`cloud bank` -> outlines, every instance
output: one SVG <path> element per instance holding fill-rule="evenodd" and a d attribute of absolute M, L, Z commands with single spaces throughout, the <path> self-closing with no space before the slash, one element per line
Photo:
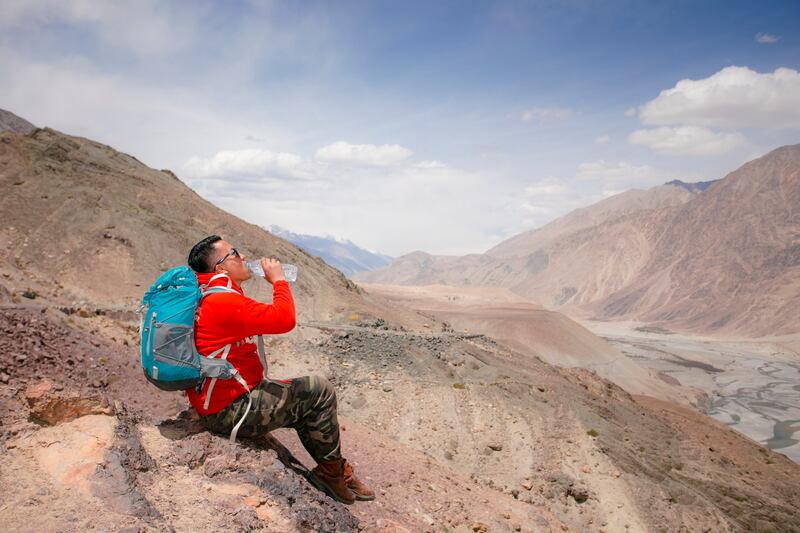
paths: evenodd
<path fill-rule="evenodd" d="M 646 125 L 687 125 L 730 129 L 751 128 L 779 129 L 800 127 L 800 72 L 789 68 L 779 68 L 771 73 L 758 73 L 746 67 L 731 66 L 723 69 L 708 78 L 697 80 L 683 79 L 672 88 L 662 91 L 657 98 L 647 103 L 638 110 L 639 119 Z"/>
<path fill-rule="evenodd" d="M 410 150 L 397 144 L 385 145 L 363 144 L 353 144 L 343 141 L 339 141 L 321 148 L 315 154 L 316 159 L 325 162 L 377 166 L 390 166 L 405 160 L 414 153 Z"/>
<path fill-rule="evenodd" d="M 718 133 L 706 128 L 695 126 L 681 126 L 677 127 L 663 127 L 652 129 L 645 129 L 634 131 L 628 139 L 631 144 L 647 146 L 657 153 L 673 155 L 701 155 L 706 156 L 723 154 L 746 145 L 747 141 L 744 136 L 738 133 Z"/>
<path fill-rule="evenodd" d="M 195 179 L 258 178 L 274 176 L 300 178 L 309 177 L 308 171 L 304 171 L 302 158 L 294 154 L 288 153 L 277 153 L 262 149 L 244 149 L 231 151 L 222 151 L 208 158 L 198 157 L 192 157 L 183 165 L 182 173 Z"/>

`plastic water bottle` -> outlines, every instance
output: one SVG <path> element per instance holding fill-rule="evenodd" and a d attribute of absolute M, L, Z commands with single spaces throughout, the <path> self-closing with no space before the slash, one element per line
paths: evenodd
<path fill-rule="evenodd" d="M 295 282 L 298 274 L 298 267 L 291 264 L 281 264 L 281 265 L 285 279 L 289 282 Z M 247 268 L 255 275 L 263 278 L 265 274 L 259 259 L 255 261 L 247 261 Z"/>

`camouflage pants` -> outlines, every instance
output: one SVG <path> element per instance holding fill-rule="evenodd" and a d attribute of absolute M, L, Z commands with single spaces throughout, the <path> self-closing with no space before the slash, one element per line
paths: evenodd
<path fill-rule="evenodd" d="M 287 427 L 294 428 L 307 451 L 317 462 L 335 460 L 341 457 L 339 427 L 337 417 L 337 401 L 334 387 L 326 378 L 317 376 L 308 376 L 289 380 L 265 380 L 251 391 L 253 404 L 237 435 L 245 437 L 253 437 L 267 433 L 278 428 Z M 247 406 L 248 396 L 244 394 L 220 412 L 210 415 L 200 417 L 204 425 L 212 431 L 219 433 L 229 433 L 240 419 Z"/>

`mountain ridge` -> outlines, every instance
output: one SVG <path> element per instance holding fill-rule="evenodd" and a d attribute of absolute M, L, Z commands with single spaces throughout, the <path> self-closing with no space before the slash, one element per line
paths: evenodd
<path fill-rule="evenodd" d="M 800 189 L 798 176 L 800 145 L 781 147 L 721 178 L 688 188 L 672 183 L 644 191 L 630 191 L 574 211 L 541 228 L 514 236 L 483 254 L 455 258 L 415 255 L 399 257 L 389 267 L 355 276 L 356 281 L 421 285 L 438 283 L 469 287 L 488 286 L 506 287 L 536 303 L 584 317 L 637 319 L 667 324 L 686 331 L 727 333 L 759 336 L 797 332 L 788 310 L 797 299 L 792 291 L 800 282 L 794 268 L 798 251 L 793 241 L 800 232 L 797 207 L 785 198 L 796 198 Z M 750 306 L 748 297 L 759 307 L 758 320 L 748 320 L 745 312 Z M 769 184 L 764 188 L 748 192 L 745 181 Z M 724 280 L 714 278 L 716 273 L 722 273 L 727 290 L 711 289 Z M 774 297 L 779 294 L 788 299 L 783 305 Z M 748 180 L 736 180 L 739 175 L 748 175 Z M 676 270 L 664 266 L 678 262 Z"/>
<path fill-rule="evenodd" d="M 368 250 L 357 245 L 351 241 L 305 234 L 299 234 L 276 225 L 271 225 L 268 230 L 272 233 L 298 246 L 310 254 L 321 257 L 324 261 L 349 277 L 358 272 L 369 271 L 385 266 L 393 259 L 389 256 Z"/>
<path fill-rule="evenodd" d="M 444 321 L 369 294 L 324 263 L 283 240 L 214 207 L 166 171 L 158 171 L 104 145 L 44 128 L 27 135 L 0 132 L 0 203 L 6 222 L 0 231 L 0 485 L 9 505 L 0 506 L 0 520 L 12 529 L 59 530 L 111 529 L 216 531 L 233 528 L 256 531 L 466 530 L 582 531 L 605 527 L 611 530 L 789 530 L 798 519 L 799 466 L 706 417 L 674 405 L 636 397 L 587 369 L 550 366 L 535 351 L 556 358 L 568 343 L 568 355 L 590 359 L 595 348 L 614 358 L 602 339 L 582 329 L 579 339 L 558 324 L 576 325 L 559 312 L 542 312 L 553 319 L 539 330 L 537 350 L 516 350 L 488 336 L 459 330 Z M 297 284 L 292 286 L 301 320 L 291 334 L 269 337 L 267 344 L 271 377 L 323 374 L 336 386 L 344 452 L 360 476 L 378 492 L 378 501 L 346 507 L 329 499 L 304 479 L 311 464 L 292 430 L 280 430 L 262 439 L 230 441 L 203 429 L 181 395 L 155 390 L 143 379 L 139 362 L 137 323 L 133 312 L 141 295 L 162 270 L 183 262 L 188 247 L 207 233 L 220 233 L 250 254 L 267 253 L 301 266 Z M 255 280 L 246 285 L 247 294 L 269 302 L 268 284 Z"/>

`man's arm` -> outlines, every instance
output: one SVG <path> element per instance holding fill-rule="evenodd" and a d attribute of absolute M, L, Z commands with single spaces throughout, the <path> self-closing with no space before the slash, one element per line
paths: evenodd
<path fill-rule="evenodd" d="M 235 306 L 231 306 L 229 312 L 225 313 L 220 317 L 227 327 L 236 332 L 236 336 L 241 338 L 264 334 L 277 334 L 289 332 L 295 327 L 296 322 L 294 302 L 288 282 L 281 280 L 273 283 L 273 304 L 262 303 L 244 296 L 236 295 L 221 294 L 215 297 L 222 299 L 229 298 L 238 300 Z"/>

